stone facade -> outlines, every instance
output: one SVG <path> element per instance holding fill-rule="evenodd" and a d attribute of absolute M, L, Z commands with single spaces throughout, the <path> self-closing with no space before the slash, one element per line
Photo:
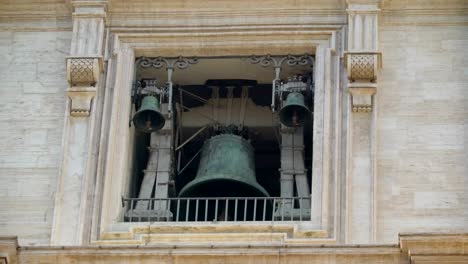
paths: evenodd
<path fill-rule="evenodd" d="M 260 5 L 251 1 L 192 1 L 56 0 L 52 1 L 23 0 L 0 3 L 0 201 L 0 263 L 190 263 L 467 263 L 468 219 L 466 130 L 467 126 L 468 5 L 462 0 L 438 1 L 371 0 L 263 1 Z M 134 131 L 128 128 L 130 89 L 133 80 L 134 60 L 136 56 L 197 56 L 301 53 L 306 51 L 316 55 L 316 87 L 314 151 L 313 175 L 319 175 L 312 186 L 312 220 L 301 224 L 199 225 L 124 224 L 120 222 L 120 198 L 128 189 L 127 173 L 132 169 L 127 157 Z"/>

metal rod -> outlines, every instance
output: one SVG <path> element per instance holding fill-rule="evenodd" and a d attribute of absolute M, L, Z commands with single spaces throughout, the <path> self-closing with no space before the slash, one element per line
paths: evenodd
<path fill-rule="evenodd" d="M 285 208 L 284 203 L 284 199 L 285 198 L 281 199 L 281 221 L 284 221 L 284 206 Z"/>
<path fill-rule="evenodd" d="M 168 104 L 169 106 L 168 109 L 170 119 L 172 117 L 173 109 L 173 105 L 172 101 L 173 97 L 173 90 L 172 75 L 174 70 L 173 68 L 167 67 L 167 75 L 168 81 L 167 79 L 168 87 Z"/>
<path fill-rule="evenodd" d="M 203 127 L 198 130 L 191 136 L 185 141 L 176 148 L 176 151 L 180 150 L 183 147 L 192 140 L 199 134 L 205 130 L 205 129 L 209 127 L 207 125 Z"/>
<path fill-rule="evenodd" d="M 244 201 L 244 222 L 246 221 L 247 215 L 247 210 L 248 202 L 247 197 Z"/>
<path fill-rule="evenodd" d="M 293 221 L 293 217 L 294 205 L 294 198 L 289 198 L 291 199 L 292 207 L 290 213 L 291 217 L 290 215 L 290 220 Z"/>
<path fill-rule="evenodd" d="M 185 90 L 181 88 L 179 88 L 179 90 L 195 99 L 201 102 L 206 104 L 211 105 L 211 103 L 207 100 L 199 96 Z M 181 95 L 181 96 L 182 99 L 182 95 Z M 180 93 L 181 94 L 183 94 L 181 93 Z"/>
<path fill-rule="evenodd" d="M 178 175 L 182 174 L 183 172 L 199 154 L 201 152 L 202 148 L 200 148 L 196 154 L 191 158 L 184 167 L 184 168 L 181 169 L 178 173 Z"/>
<path fill-rule="evenodd" d="M 210 120 L 217 124 L 218 122 L 214 119 L 206 115 L 202 114 L 198 112 L 194 112 L 194 113 Z M 190 111 L 194 111 L 190 108 L 185 106 L 182 106 L 182 108 L 187 110 Z"/>
<path fill-rule="evenodd" d="M 276 204 L 276 200 L 274 197 L 273 199 L 272 214 L 272 221 L 274 221 L 275 217 L 275 210 Z"/>
<path fill-rule="evenodd" d="M 302 197 L 300 197 L 299 200 L 299 220 L 302 221 Z"/>
<path fill-rule="evenodd" d="M 228 217 L 228 211 L 229 207 L 228 206 L 229 198 L 226 198 L 225 210 L 225 214 L 224 218 L 225 220 L 223 221 L 227 221 L 229 220 Z"/>
<path fill-rule="evenodd" d="M 176 222 L 180 221 L 179 220 L 180 205 L 180 199 L 178 199 L 177 202 L 176 217 Z"/>
<path fill-rule="evenodd" d="M 199 203 L 199 199 L 197 199 L 196 202 L 195 217 L 194 221 L 198 221 L 198 215 Z"/>
<path fill-rule="evenodd" d="M 205 212 L 204 221 L 207 222 L 208 209 L 208 205 L 209 201 L 207 198 L 205 201 Z"/>
<path fill-rule="evenodd" d="M 166 209 L 167 214 L 168 214 L 166 218 L 166 222 L 169 222 L 169 220 L 171 212 L 170 207 L 171 209 L 170 204 L 171 206 L 171 200 L 169 199 L 167 199 L 168 203 L 167 201 L 167 211 Z"/>
<path fill-rule="evenodd" d="M 254 198 L 254 206 L 253 215 L 253 219 L 251 220 L 255 221 L 256 220 L 256 216 L 257 202 L 257 198 Z"/>
<path fill-rule="evenodd" d="M 188 222 L 189 215 L 190 203 L 190 199 L 187 199 L 186 202 L 187 205 L 186 210 L 185 221 Z"/>
<path fill-rule="evenodd" d="M 215 201 L 215 216 L 214 221 L 217 221 L 218 209 L 218 198 L 216 198 Z"/>
<path fill-rule="evenodd" d="M 237 221 L 237 212 L 238 204 L 238 200 L 239 199 L 235 198 L 235 202 L 234 215 L 234 221 Z"/>
<path fill-rule="evenodd" d="M 266 211 L 267 198 L 265 198 L 263 202 L 263 208 L 262 221 L 265 221 Z"/>

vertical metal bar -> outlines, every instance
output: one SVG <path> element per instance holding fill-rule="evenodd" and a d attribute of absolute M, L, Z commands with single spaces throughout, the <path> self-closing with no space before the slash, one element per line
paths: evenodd
<path fill-rule="evenodd" d="M 150 204 L 152 203 L 152 207 L 154 211 L 156 214 L 156 221 L 160 222 L 158 221 L 162 220 L 159 218 L 161 218 L 161 214 L 160 214 L 162 210 L 161 206 L 162 202 L 162 199 L 157 199 L 160 201 L 157 203 L 154 202 L 157 200 L 152 200 L 151 199 Z M 156 204 L 158 205 L 155 205 Z"/>
<path fill-rule="evenodd" d="M 284 202 L 285 198 L 281 198 L 281 221 L 284 221 Z"/>
<path fill-rule="evenodd" d="M 186 210 L 185 221 L 188 222 L 189 213 L 190 207 L 190 198 L 187 198 L 186 201 L 187 207 L 186 205 Z"/>
<path fill-rule="evenodd" d="M 254 198 L 254 204 L 253 219 L 251 220 L 255 221 L 256 220 L 256 216 L 257 202 L 257 198 Z"/>
<path fill-rule="evenodd" d="M 267 198 L 263 198 L 263 208 L 262 221 L 265 221 L 266 211 Z"/>
<path fill-rule="evenodd" d="M 272 214 L 272 221 L 276 220 L 275 219 L 275 212 L 276 202 L 276 198 L 273 198 Z"/>
<path fill-rule="evenodd" d="M 244 201 L 244 221 L 243 219 L 244 223 L 246 221 L 247 213 L 248 199 L 249 198 L 245 198 Z"/>
<path fill-rule="evenodd" d="M 176 222 L 180 221 L 179 220 L 180 205 L 180 198 L 178 198 L 177 201 L 176 216 Z"/>
<path fill-rule="evenodd" d="M 239 199 L 235 198 L 235 202 L 234 217 L 234 221 L 237 221 L 237 214 L 238 204 L 238 200 Z"/>
<path fill-rule="evenodd" d="M 141 214 L 138 214 L 138 222 L 141 222 Z"/>
<path fill-rule="evenodd" d="M 133 204 L 134 204 L 133 200 L 130 200 L 130 213 L 131 211 L 130 216 L 130 222 L 133 222 L 133 216 L 134 212 L 133 211 L 134 207 Z"/>
<path fill-rule="evenodd" d="M 215 216 L 214 221 L 217 221 L 218 209 L 218 198 L 215 198 Z"/>
<path fill-rule="evenodd" d="M 196 198 L 196 204 L 195 213 L 195 217 L 194 221 L 198 221 L 198 214 L 199 204 L 199 200 L 200 199 Z"/>
<path fill-rule="evenodd" d="M 150 221 L 151 217 L 151 211 L 153 210 L 156 214 L 156 221 L 159 222 L 160 218 L 159 220 L 160 215 L 159 214 L 159 208 L 155 208 L 155 200 L 150 199 L 148 205 L 149 203 L 150 210 L 148 210 L 148 222 L 152 222 Z"/>
<path fill-rule="evenodd" d="M 208 207 L 209 199 L 206 199 L 205 202 L 205 213 L 204 220 L 206 223 L 207 219 L 208 211 Z"/>
<path fill-rule="evenodd" d="M 302 200 L 303 199 L 301 196 L 299 199 L 299 220 L 302 221 L 302 203 L 303 205 Z"/>
<path fill-rule="evenodd" d="M 167 208 L 166 212 L 167 214 L 166 218 L 166 222 L 169 222 L 169 220 L 171 212 L 171 203 L 172 199 L 168 198 L 167 201 L 168 201 L 167 204 Z"/>
<path fill-rule="evenodd" d="M 292 206 L 290 210 L 291 210 L 290 213 L 291 217 L 290 215 L 290 220 L 293 221 L 294 204 L 294 199 L 293 197 L 289 198 L 291 199 L 291 202 Z"/>
<path fill-rule="evenodd" d="M 229 198 L 226 198 L 225 213 L 224 221 L 228 221 L 229 220 L 228 217 L 228 212 L 229 208 L 228 206 Z"/>

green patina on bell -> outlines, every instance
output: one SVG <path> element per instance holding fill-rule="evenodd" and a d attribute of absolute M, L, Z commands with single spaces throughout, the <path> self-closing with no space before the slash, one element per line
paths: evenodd
<path fill-rule="evenodd" d="M 160 129 L 164 126 L 165 122 L 164 116 L 160 112 L 160 105 L 158 99 L 151 95 L 149 95 L 143 98 L 141 106 L 132 119 L 136 129 L 143 132 L 150 133 L 156 131 Z"/>
<path fill-rule="evenodd" d="M 303 125 L 305 121 L 311 118 L 311 113 L 307 107 L 305 106 L 305 102 L 304 97 L 301 93 L 293 92 L 288 95 L 283 107 L 281 109 L 279 113 L 280 121 L 283 125 L 290 127 L 295 127 Z"/>
<path fill-rule="evenodd" d="M 231 134 L 222 134 L 211 138 L 206 141 L 203 146 L 199 165 L 196 177 L 183 188 L 178 195 L 181 197 L 269 197 L 268 192 L 256 181 L 254 159 L 254 152 L 253 148 L 248 141 L 239 136 Z"/>

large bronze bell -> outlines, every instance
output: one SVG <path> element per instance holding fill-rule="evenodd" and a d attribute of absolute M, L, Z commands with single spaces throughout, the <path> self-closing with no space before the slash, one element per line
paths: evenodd
<path fill-rule="evenodd" d="M 154 96 L 148 95 L 143 98 L 141 106 L 132 119 L 136 129 L 143 132 L 150 133 L 156 131 L 160 129 L 164 126 L 165 122 L 164 116 L 160 112 L 160 105 L 158 99 Z"/>
<path fill-rule="evenodd" d="M 290 127 L 295 127 L 302 126 L 306 120 L 311 119 L 311 113 L 305 103 L 304 97 L 301 93 L 297 92 L 289 93 L 285 102 L 279 113 L 280 121 L 283 125 Z"/>
<path fill-rule="evenodd" d="M 222 134 L 206 140 L 202 149 L 198 170 L 195 179 L 188 183 L 179 193 L 179 197 L 269 197 L 268 193 L 256 180 L 253 148 L 248 141 L 239 136 L 231 134 Z"/>

